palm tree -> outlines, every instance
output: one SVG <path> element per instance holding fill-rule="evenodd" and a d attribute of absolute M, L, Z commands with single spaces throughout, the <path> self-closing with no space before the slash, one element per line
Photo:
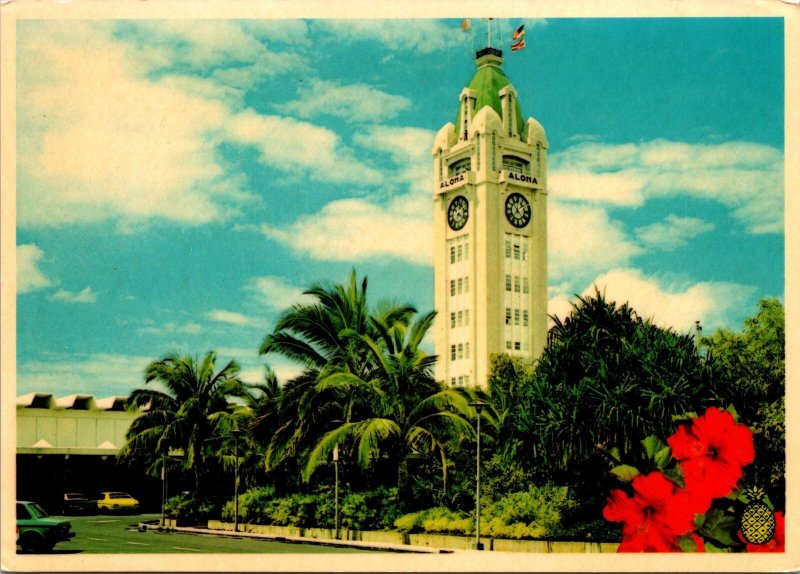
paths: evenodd
<path fill-rule="evenodd" d="M 385 460 L 390 453 L 397 466 L 398 482 L 402 488 L 407 480 L 407 462 L 411 455 L 432 456 L 440 461 L 446 487 L 448 447 L 453 436 L 474 433 L 469 419 L 475 412 L 469 404 L 474 395 L 466 389 L 445 389 L 433 379 L 432 369 L 437 357 L 426 354 L 420 346 L 435 317 L 433 311 L 413 321 L 414 307 L 390 302 L 379 304 L 371 314 L 366 299 L 366 278 L 359 289 L 354 272 L 347 285 L 316 286 L 306 292 L 319 300 L 315 305 L 294 307 L 282 315 L 274 333 L 267 336 L 261 349 L 262 353 L 274 351 L 303 362 L 307 370 L 283 389 L 281 408 L 285 422 L 274 435 L 267 450 L 267 468 L 273 468 L 287 456 L 299 456 L 303 461 L 303 478 L 308 481 L 317 468 L 326 461 L 337 444 L 348 450 L 357 466 L 366 469 L 379 459 Z"/>
<path fill-rule="evenodd" d="M 208 352 L 201 361 L 189 356 L 169 355 L 148 365 L 145 371 L 145 383 L 157 385 L 162 388 L 143 388 L 133 391 L 130 397 L 131 406 L 144 410 L 143 414 L 133 422 L 127 434 L 127 442 L 119 455 L 124 459 L 157 459 L 171 451 L 183 451 L 182 468 L 193 475 L 196 495 L 201 498 L 210 491 L 207 481 L 213 473 L 212 463 L 218 462 L 221 453 L 215 451 L 213 442 L 235 426 L 233 409 L 228 402 L 228 397 L 247 395 L 247 386 L 238 379 L 239 365 L 232 360 L 219 371 L 215 370 L 216 352 Z"/>

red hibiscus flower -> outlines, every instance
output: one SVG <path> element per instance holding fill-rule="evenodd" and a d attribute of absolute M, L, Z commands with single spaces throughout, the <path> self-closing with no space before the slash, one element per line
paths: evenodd
<path fill-rule="evenodd" d="M 758 544 L 746 543 L 746 552 L 753 552 L 767 553 L 772 552 L 785 552 L 785 518 L 783 512 L 775 512 L 774 515 L 776 523 L 776 528 L 772 539 L 763 544 Z M 744 540 L 740 533 L 740 539 Z"/>
<path fill-rule="evenodd" d="M 693 523 L 695 513 L 685 492 L 657 471 L 646 475 L 638 476 L 632 480 L 633 498 L 620 490 L 613 490 L 602 513 L 607 520 L 623 523 L 623 540 L 619 547 L 618 552 L 680 552 L 677 536 L 691 532 L 696 527 Z"/>
<path fill-rule="evenodd" d="M 694 419 L 690 428 L 683 424 L 667 441 L 672 450 L 672 454 L 679 462 L 684 475 L 687 490 L 700 506 L 707 506 L 711 499 L 726 496 L 734 489 L 742 474 L 742 467 L 754 461 L 754 451 L 752 434 L 749 428 L 742 424 L 737 424 L 730 413 L 711 406 L 703 415 Z"/>

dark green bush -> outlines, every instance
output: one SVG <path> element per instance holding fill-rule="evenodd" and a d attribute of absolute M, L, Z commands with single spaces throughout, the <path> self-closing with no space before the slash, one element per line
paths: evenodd
<path fill-rule="evenodd" d="M 165 504 L 165 513 L 168 518 L 173 518 L 183 524 L 201 524 L 219 515 L 220 508 L 212 503 L 198 500 L 189 495 L 178 495 L 168 499 Z"/>
<path fill-rule="evenodd" d="M 239 497 L 239 513 L 241 522 L 272 525 L 333 528 L 335 521 L 335 501 L 333 489 L 325 487 L 312 494 L 295 494 L 285 497 L 276 497 L 273 487 L 261 487 L 248 490 Z M 391 528 L 394 521 L 400 514 L 398 508 L 398 493 L 396 488 L 381 487 L 375 490 L 340 494 L 339 505 L 340 527 L 362 530 L 384 529 Z M 223 520 L 233 521 L 234 513 L 234 502 L 228 500 L 222 513 Z"/>

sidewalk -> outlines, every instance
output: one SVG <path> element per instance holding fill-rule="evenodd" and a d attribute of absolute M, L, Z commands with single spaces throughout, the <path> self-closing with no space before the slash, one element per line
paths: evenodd
<path fill-rule="evenodd" d="M 389 552 L 428 554 L 450 554 L 459 551 L 451 549 L 433 548 L 421 546 L 414 546 L 402 544 L 394 544 L 371 542 L 290 536 L 281 536 L 248 532 L 234 532 L 230 530 L 214 529 L 195 527 L 169 527 L 161 530 L 172 532 L 180 532 L 220 536 L 261 539 L 289 543 L 311 544 L 341 547 L 350 547 Z M 158 524 L 140 523 L 139 530 L 159 530 Z"/>

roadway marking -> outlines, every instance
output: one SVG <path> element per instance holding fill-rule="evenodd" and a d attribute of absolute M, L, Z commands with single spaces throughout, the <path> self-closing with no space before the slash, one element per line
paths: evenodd
<path fill-rule="evenodd" d="M 148 543 L 134 542 L 130 541 L 126 541 L 126 544 L 135 545 L 149 545 Z"/>
<path fill-rule="evenodd" d="M 202 552 L 202 550 L 190 548 L 180 547 L 174 546 L 173 549 L 183 550 L 187 551 L 198 552 Z"/>
<path fill-rule="evenodd" d="M 107 539 L 98 538 L 88 537 L 86 537 L 90 540 L 97 541 L 107 541 Z"/>

